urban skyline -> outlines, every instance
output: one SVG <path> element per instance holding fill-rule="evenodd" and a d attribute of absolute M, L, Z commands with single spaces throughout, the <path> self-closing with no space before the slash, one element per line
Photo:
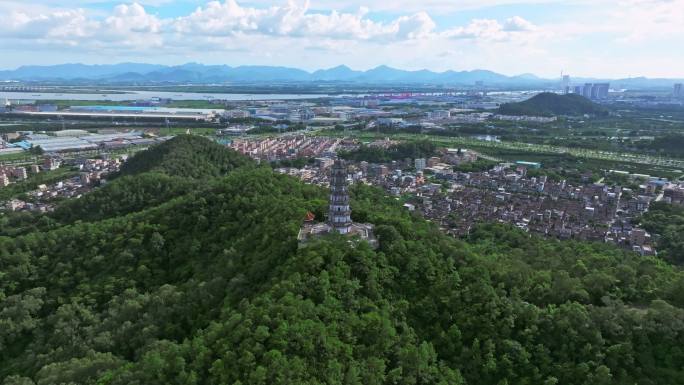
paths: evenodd
<path fill-rule="evenodd" d="M 677 64 L 682 62 L 684 53 L 673 49 L 684 30 L 684 0 L 617 0 L 594 2 L 581 0 L 569 2 L 549 0 L 527 1 L 505 0 L 452 2 L 436 0 L 427 3 L 401 1 L 390 4 L 367 4 L 352 0 L 281 1 L 273 3 L 261 1 L 150 0 L 137 2 L 86 0 L 20 2 L 10 0 L 0 3 L 0 11 L 9 16 L 9 22 L 0 26 L 0 44 L 7 53 L 0 62 L 0 69 L 12 69 L 26 64 L 42 65 L 78 62 L 93 64 L 131 61 L 175 65 L 190 62 L 232 65 L 279 65 L 313 70 L 332 67 L 343 63 L 355 69 L 364 70 L 384 65 L 410 70 L 427 69 L 435 71 L 485 69 L 509 75 L 532 73 L 545 78 L 557 78 L 562 70 L 577 77 L 622 78 L 633 76 L 680 78 L 684 76 Z"/>

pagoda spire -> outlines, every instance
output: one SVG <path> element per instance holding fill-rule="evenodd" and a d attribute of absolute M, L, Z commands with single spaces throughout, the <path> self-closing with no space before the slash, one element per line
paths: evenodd
<path fill-rule="evenodd" d="M 338 159 L 334 161 L 330 182 L 330 191 L 329 214 L 328 220 L 330 226 L 340 234 L 346 234 L 350 233 L 352 224 L 351 217 L 351 209 L 349 203 L 349 198 L 347 182 L 347 173 L 346 166 L 342 160 Z"/>

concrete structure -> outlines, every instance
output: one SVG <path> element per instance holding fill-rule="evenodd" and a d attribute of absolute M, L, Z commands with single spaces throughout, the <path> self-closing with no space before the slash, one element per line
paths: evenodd
<path fill-rule="evenodd" d="M 23 180 L 27 179 L 27 171 L 25 167 L 17 167 L 13 170 L 13 174 L 15 178 L 19 180 Z"/>
<path fill-rule="evenodd" d="M 586 98 L 594 100 L 600 100 L 607 99 L 609 94 L 610 84 L 608 83 L 586 83 L 582 86 L 575 86 L 574 93 L 584 96 Z"/>
<path fill-rule="evenodd" d="M 222 116 L 226 111 L 222 109 L 194 109 L 176 108 L 133 106 L 74 106 L 65 110 L 43 111 L 34 106 L 28 106 L 17 109 L 13 112 L 41 116 L 53 116 L 71 118 L 85 117 L 98 118 L 145 118 L 168 119 L 177 119 L 203 121 L 209 121 L 218 116 Z"/>
<path fill-rule="evenodd" d="M 673 96 L 676 98 L 680 98 L 684 97 L 684 90 L 683 86 L 684 86 L 682 83 L 676 83 L 678 84 L 674 84 L 673 92 Z"/>
<path fill-rule="evenodd" d="M 451 116 L 451 112 L 448 110 L 434 110 L 436 111 L 431 111 L 426 114 L 428 119 L 434 120 L 438 120 L 449 119 Z"/>
<path fill-rule="evenodd" d="M 46 157 L 44 160 L 43 167 L 44 170 L 49 171 L 58 169 L 60 166 L 60 162 L 58 159 L 50 157 Z"/>
<path fill-rule="evenodd" d="M 562 77 L 561 86 L 561 90 L 563 94 L 568 94 L 570 91 L 570 76 L 568 75 L 563 75 Z"/>
<path fill-rule="evenodd" d="M 518 165 L 531 168 L 537 169 L 541 168 L 541 163 L 536 162 L 520 161 L 518 161 L 514 162 Z"/>
<path fill-rule="evenodd" d="M 400 125 L 404 123 L 404 120 L 400 118 L 378 118 L 376 122 L 378 126 L 385 127 L 395 127 Z"/>
<path fill-rule="evenodd" d="M 592 88 L 592 99 L 599 100 L 607 99 L 609 94 L 610 84 L 608 83 L 595 83 Z"/>

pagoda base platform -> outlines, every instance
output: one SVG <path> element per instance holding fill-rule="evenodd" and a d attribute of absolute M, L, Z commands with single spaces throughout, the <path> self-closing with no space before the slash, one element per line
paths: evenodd
<path fill-rule="evenodd" d="M 299 231 L 298 240 L 301 247 L 311 240 L 322 237 L 335 232 L 335 229 L 327 223 L 320 223 L 306 222 Z M 344 235 L 352 238 L 357 237 L 368 242 L 373 248 L 378 248 L 378 242 L 374 235 L 373 230 L 374 226 L 372 224 L 358 223 L 352 223 L 351 228 L 349 233 Z"/>

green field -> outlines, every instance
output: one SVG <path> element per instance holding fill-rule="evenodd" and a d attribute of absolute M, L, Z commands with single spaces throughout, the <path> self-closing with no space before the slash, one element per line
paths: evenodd
<path fill-rule="evenodd" d="M 684 175 L 684 161 L 675 159 L 637 154 L 630 154 L 601 151 L 578 148 L 569 148 L 545 145 L 511 142 L 489 142 L 467 137 L 453 137 L 405 133 L 398 133 L 394 134 L 357 131 L 342 132 L 338 131 L 321 131 L 316 135 L 329 136 L 351 136 L 363 141 L 370 141 L 387 138 L 398 140 L 420 140 L 427 139 L 440 146 L 449 147 L 463 147 L 474 150 L 503 161 L 514 161 L 521 160 L 538 162 L 556 167 L 563 167 L 584 169 L 593 171 L 615 169 L 676 179 Z"/>
<path fill-rule="evenodd" d="M 19 163 L 23 163 L 28 162 L 32 163 L 35 161 L 36 157 L 28 152 L 24 151 L 25 152 L 18 153 L 4 154 L 0 155 L 0 164 L 15 163 L 15 162 Z"/>

